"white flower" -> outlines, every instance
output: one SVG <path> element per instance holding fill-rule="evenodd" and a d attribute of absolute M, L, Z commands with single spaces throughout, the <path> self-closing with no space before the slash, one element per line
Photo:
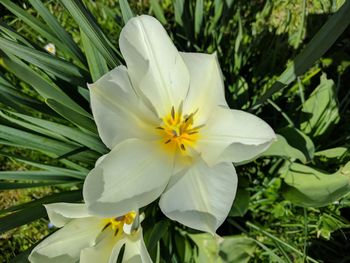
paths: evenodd
<path fill-rule="evenodd" d="M 241 162 L 252 158 L 267 149 L 275 137 L 273 130 L 264 121 L 253 115 L 242 111 L 229 109 L 225 100 L 223 79 L 216 55 L 178 52 L 164 29 L 156 19 L 143 15 L 130 20 L 123 29 L 118 42 L 128 68 L 121 65 L 105 75 L 95 83 L 89 86 L 93 113 L 101 139 L 111 150 L 88 175 L 85 182 L 83 192 L 90 213 L 106 216 L 124 214 L 131 208 L 136 210 L 147 205 L 161 196 L 159 204 L 161 209 L 166 216 L 192 228 L 213 233 L 223 222 L 228 214 L 235 196 L 237 185 L 237 177 L 232 162 Z"/>
<path fill-rule="evenodd" d="M 53 55 L 56 55 L 56 48 L 54 44 L 50 43 L 48 43 L 48 44 L 44 46 L 44 49 L 48 52 Z"/>
<path fill-rule="evenodd" d="M 56 203 L 45 206 L 47 210 L 50 221 L 54 226 L 63 227 L 46 238 L 34 248 L 29 257 L 29 261 L 33 263 L 74 263 L 78 262 L 83 263 L 115 263 L 122 247 L 125 243 L 125 248 L 122 262 L 134 262 L 145 263 L 152 262 L 145 246 L 142 235 L 142 230 L 139 224 L 139 216 L 134 212 L 130 212 L 120 217 L 106 218 L 95 217 L 90 215 L 86 208 L 85 204 Z"/>

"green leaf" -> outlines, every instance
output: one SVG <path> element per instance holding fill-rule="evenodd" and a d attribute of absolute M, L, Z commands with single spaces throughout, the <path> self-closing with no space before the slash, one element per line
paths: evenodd
<path fill-rule="evenodd" d="M 336 147 L 334 148 L 328 149 L 316 152 L 315 155 L 316 156 L 323 156 L 329 159 L 336 158 L 341 158 L 345 153 L 349 151 L 349 149 L 345 147 Z"/>
<path fill-rule="evenodd" d="M 156 17 L 161 23 L 165 25 L 167 22 L 165 17 L 164 14 L 163 10 L 159 3 L 159 0 L 150 0 L 150 4 L 153 11 Z"/>
<path fill-rule="evenodd" d="M 303 105 L 302 110 L 301 130 L 305 132 L 306 134 L 310 134 L 314 137 L 318 137 L 325 134 L 327 132 L 338 122 L 340 118 L 336 99 L 335 90 L 334 92 L 335 86 L 333 80 L 327 79 L 325 74 L 323 74 L 320 79 L 320 83 L 316 89 L 312 92 L 310 96 Z"/>
<path fill-rule="evenodd" d="M 183 26 L 184 24 L 183 17 L 184 13 L 184 9 L 185 1 L 183 0 L 175 0 L 173 3 L 174 6 L 175 20 L 179 25 Z"/>
<path fill-rule="evenodd" d="M 3 57 L 4 64 L 10 70 L 18 77 L 33 87 L 40 95 L 46 99 L 52 99 L 64 102 L 66 107 L 70 107 L 71 109 L 76 111 L 85 116 L 92 116 L 87 112 L 79 105 L 75 102 L 58 87 L 53 83 L 44 78 L 39 74 L 21 61 L 16 61 L 16 62 L 11 59 L 7 57 Z"/>
<path fill-rule="evenodd" d="M 12 41 L 10 41 L 4 38 L 0 37 L 0 47 L 4 52 L 9 53 L 17 57 L 37 66 L 46 72 L 49 72 L 62 79 L 68 82 L 74 83 L 80 85 L 85 85 L 86 83 L 84 76 L 87 76 L 87 72 L 72 64 L 71 63 L 52 55 L 45 52 L 37 51 L 36 49 L 25 46 Z"/>
<path fill-rule="evenodd" d="M 45 206 L 39 205 L 38 206 L 30 207 L 0 218 L 0 234 L 1 234 L 7 231 L 25 224 L 27 224 L 38 219 L 46 216 L 46 211 L 44 207 Z"/>
<path fill-rule="evenodd" d="M 223 263 L 219 255 L 219 245 L 220 241 L 218 237 L 219 236 L 214 236 L 207 233 L 202 233 L 204 234 L 191 234 L 187 235 L 194 241 L 198 248 L 198 262 L 208 262 Z"/>
<path fill-rule="evenodd" d="M 301 52 L 280 76 L 270 89 L 265 92 L 261 98 L 259 98 L 252 108 L 256 108 L 260 106 L 269 99 L 272 95 L 286 87 L 291 83 L 299 76 L 306 72 L 333 44 L 344 31 L 350 23 L 350 1 L 345 1 L 342 7 L 333 15 L 332 15 Z"/>
<path fill-rule="evenodd" d="M 78 129 L 53 122 L 46 120 L 41 119 L 14 112 L 9 112 L 12 114 L 30 123 L 35 125 L 35 129 L 37 130 L 41 128 L 43 129 L 43 133 L 49 135 L 52 133 L 57 136 L 69 139 L 68 141 L 73 141 L 85 146 L 102 154 L 105 154 L 107 151 L 107 149 L 97 136 L 90 135 Z M 1 111 L 0 114 L 1 116 Z"/>
<path fill-rule="evenodd" d="M 254 240 L 248 237 L 242 236 L 225 236 L 223 241 L 220 245 L 220 252 L 219 252 L 221 259 L 222 257 L 223 262 L 242 263 L 248 263 L 253 256 L 254 252 L 256 248 L 256 245 Z"/>
<path fill-rule="evenodd" d="M 92 79 L 95 83 L 98 79 L 108 72 L 108 67 L 106 61 L 99 51 L 96 49 L 84 32 L 84 31 L 81 30 L 81 39 L 85 50 L 85 54 L 88 62 L 90 72 Z"/>
<path fill-rule="evenodd" d="M 165 220 L 162 220 L 154 225 L 151 229 L 151 231 L 147 233 L 147 236 L 145 233 L 145 242 L 148 250 L 151 250 L 155 248 L 158 242 L 168 230 L 169 225 L 169 221 Z"/>
<path fill-rule="evenodd" d="M 195 25 L 194 23 L 195 34 L 198 35 L 200 33 L 201 27 L 203 20 L 203 0 L 196 0 L 195 13 Z"/>
<path fill-rule="evenodd" d="M 18 205 L 12 206 L 8 208 L 0 210 L 0 214 L 12 212 L 17 211 L 24 209 L 28 209 L 32 207 L 40 206 L 44 204 L 54 203 L 59 202 L 80 202 L 83 198 L 82 194 L 82 190 L 80 189 L 81 190 L 66 191 L 58 193 L 55 193 L 48 196 L 42 197 L 42 198 Z"/>
<path fill-rule="evenodd" d="M 77 44 L 74 42 L 72 38 L 66 31 L 59 23 L 54 15 L 49 12 L 49 11 L 41 1 L 42 0 L 28 0 L 38 13 L 44 20 L 58 39 L 60 39 L 62 43 L 64 43 L 66 47 L 68 47 L 71 52 L 72 55 L 76 58 L 84 65 L 85 65 L 86 61 L 84 56 Z"/>
<path fill-rule="evenodd" d="M 52 181 L 48 182 L 30 183 L 23 183 L 13 182 L 15 183 L 0 182 L 0 190 L 6 190 L 19 189 L 30 188 L 41 187 L 59 185 L 68 184 L 72 185 L 73 184 L 81 183 L 81 181 L 70 181 L 72 182 L 64 181 Z"/>
<path fill-rule="evenodd" d="M 320 207 L 325 206 L 337 200 L 341 197 L 350 192 L 350 161 L 346 165 L 334 174 L 328 174 L 304 165 L 293 163 L 285 173 L 284 180 L 283 194 L 285 198 L 300 206 L 307 207 Z"/>
<path fill-rule="evenodd" d="M 86 131 L 90 131 L 93 134 L 97 134 L 97 129 L 95 124 L 92 119 L 87 117 L 72 109 L 68 107 L 53 99 L 47 99 L 47 104 L 58 113 L 63 117 L 78 126 L 86 130 Z"/>
<path fill-rule="evenodd" d="M 306 159 L 306 160 L 300 156 L 299 157 L 304 160 L 301 160 L 307 162 L 312 160 L 314 155 L 315 149 L 315 147 L 312 141 L 309 137 L 299 130 L 295 128 L 290 127 L 286 127 L 279 130 L 278 131 L 287 141 L 290 146 L 301 151 Z"/>
<path fill-rule="evenodd" d="M 288 158 L 295 159 L 297 159 L 304 163 L 305 163 L 309 160 L 310 156 L 308 150 L 306 155 L 299 149 L 291 146 L 285 138 L 281 135 L 277 134 L 277 141 L 273 142 L 273 143 L 265 152 L 260 155 L 263 156 L 284 156 Z M 299 147 L 303 148 L 305 147 L 301 146 Z"/>
<path fill-rule="evenodd" d="M 5 180 L 32 181 L 30 180 L 37 181 L 64 181 L 71 182 L 72 178 L 64 174 L 59 174 L 58 172 L 48 171 L 0 171 L 0 178 L 1 180 Z"/>
<path fill-rule="evenodd" d="M 125 25 L 132 17 L 133 19 L 134 15 L 129 5 L 128 0 L 119 0 L 119 3 L 123 18 Z"/>
<path fill-rule="evenodd" d="M 244 189 L 238 188 L 234 202 L 229 213 L 229 216 L 235 217 L 237 216 L 241 217 L 245 215 L 245 214 L 248 210 L 249 206 L 250 195 L 249 191 L 248 191 Z"/>
<path fill-rule="evenodd" d="M 107 61 L 110 67 L 115 67 L 120 64 L 120 62 L 115 53 L 110 42 L 101 29 L 93 16 L 80 0 L 60 0 L 63 4 L 70 13 L 81 29 L 86 35 Z"/>

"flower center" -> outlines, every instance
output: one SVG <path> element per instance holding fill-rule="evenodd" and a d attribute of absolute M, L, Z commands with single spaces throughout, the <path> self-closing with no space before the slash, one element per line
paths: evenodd
<path fill-rule="evenodd" d="M 108 218 L 104 219 L 104 226 L 102 230 L 103 231 L 109 228 L 114 232 L 114 236 L 120 237 L 125 231 L 124 230 L 124 225 L 130 225 L 134 222 L 136 215 L 136 213 L 134 212 L 130 212 L 125 215 L 118 217 L 112 218 Z"/>
<path fill-rule="evenodd" d="M 170 113 L 162 119 L 162 124 L 156 128 L 160 131 L 162 138 L 162 143 L 171 147 L 175 147 L 181 151 L 181 152 L 185 153 L 189 147 L 193 146 L 197 140 L 199 135 L 199 129 L 205 125 L 195 126 L 193 125 L 195 116 L 198 111 L 198 109 L 190 114 L 188 115 L 183 115 L 182 110 L 182 102 L 176 112 L 174 106 L 172 106 Z"/>

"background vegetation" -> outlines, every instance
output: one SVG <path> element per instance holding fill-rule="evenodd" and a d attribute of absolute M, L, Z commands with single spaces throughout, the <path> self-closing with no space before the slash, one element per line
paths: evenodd
<path fill-rule="evenodd" d="M 94 81 L 110 69 L 123 62 L 118 47 L 118 36 L 125 22 L 134 14 L 152 14 L 166 27 L 179 51 L 217 53 L 225 79 L 226 99 L 231 107 L 250 111 L 267 121 L 279 135 L 276 143 L 256 160 L 238 166 L 239 189 L 229 217 L 218 231 L 221 238 L 199 233 L 164 218 L 156 203 L 146 207 L 145 240 L 153 260 L 164 262 L 350 262 L 349 247 L 350 227 L 350 156 L 349 152 L 350 94 L 349 84 L 350 46 L 349 23 L 350 1 L 324 0 L 253 0 L 249 1 L 237 0 L 167 0 L 131 1 L 119 0 L 80 1 L 76 0 L 46 1 L 30 0 L 18 1 L 0 0 L 0 133 L 0 261 L 24 262 L 32 246 L 53 230 L 48 223 L 42 204 L 60 201 L 80 202 L 83 179 L 98 157 L 107 151 L 99 139 L 90 111 L 86 83 Z M 48 42 L 56 45 L 56 55 L 50 55 L 43 49 Z"/>

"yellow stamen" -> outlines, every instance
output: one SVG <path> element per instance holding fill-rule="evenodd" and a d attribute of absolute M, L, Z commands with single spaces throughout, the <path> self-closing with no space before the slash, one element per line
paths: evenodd
<path fill-rule="evenodd" d="M 169 148 L 173 149 L 175 148 L 180 150 L 180 152 L 185 153 L 189 147 L 193 147 L 199 136 L 199 129 L 205 125 L 200 125 L 195 127 L 193 126 L 194 122 L 194 118 L 199 109 L 195 111 L 188 115 L 182 115 L 183 104 L 181 103 L 177 111 L 175 109 L 172 105 L 169 115 L 165 116 L 162 120 L 162 124 L 156 128 L 160 133 L 162 137 L 161 143 Z"/>
<path fill-rule="evenodd" d="M 123 229 L 124 225 L 125 224 L 129 225 L 133 223 L 135 219 L 136 215 L 136 213 L 135 212 L 131 212 L 119 217 L 111 218 L 107 218 L 103 220 L 103 226 L 102 231 L 104 231 L 107 229 L 109 229 L 113 231 L 115 236 L 118 238 L 124 233 Z"/>

